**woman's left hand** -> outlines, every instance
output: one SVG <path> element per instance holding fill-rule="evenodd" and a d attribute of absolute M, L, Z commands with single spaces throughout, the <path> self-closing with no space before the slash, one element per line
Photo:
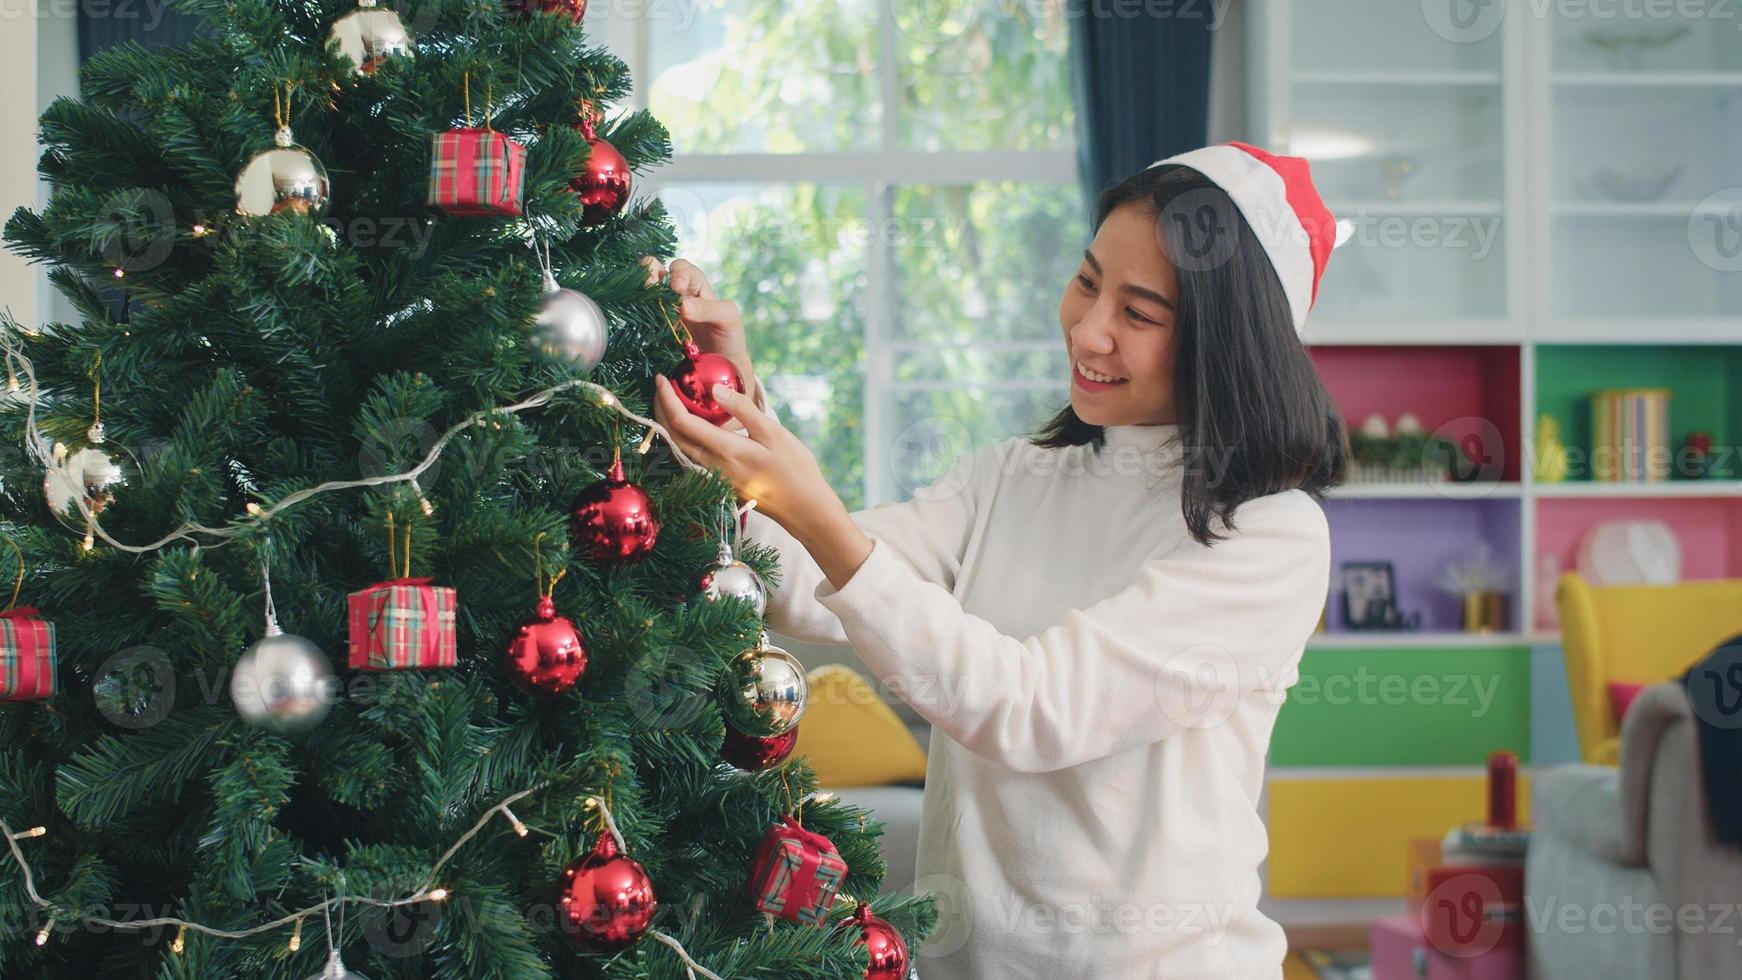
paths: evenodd
<path fill-rule="evenodd" d="M 750 396 L 724 386 L 715 386 L 715 400 L 745 427 L 745 435 L 726 430 L 692 414 L 678 398 L 668 379 L 661 375 L 655 378 L 654 419 L 666 428 L 683 452 L 700 464 L 721 470 L 742 498 L 755 500 L 757 509 L 796 534 L 802 527 L 817 527 L 845 514 L 845 508 L 822 474 L 814 456 L 802 442 L 771 417 L 759 410 Z"/>

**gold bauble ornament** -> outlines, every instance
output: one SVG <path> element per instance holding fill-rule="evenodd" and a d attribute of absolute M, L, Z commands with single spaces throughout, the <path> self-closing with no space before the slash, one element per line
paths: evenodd
<path fill-rule="evenodd" d="M 336 45 L 339 53 L 351 60 L 354 74 L 372 74 L 390 58 L 410 56 L 413 52 L 413 38 L 396 11 L 377 6 L 376 0 L 359 0 L 359 9 L 336 20 L 329 31 L 329 45 Z"/>
<path fill-rule="evenodd" d="M 325 168 L 310 150 L 296 144 L 288 127 L 280 127 L 275 136 L 275 147 L 257 154 L 246 164 L 236 182 L 237 212 L 247 216 L 264 216 L 291 209 L 318 218 L 323 215 L 330 200 L 330 184 Z"/>

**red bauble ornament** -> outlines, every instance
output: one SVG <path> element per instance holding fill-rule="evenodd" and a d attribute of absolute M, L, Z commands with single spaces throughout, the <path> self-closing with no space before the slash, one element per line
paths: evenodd
<path fill-rule="evenodd" d="M 580 198 L 584 208 L 582 224 L 589 227 L 603 224 L 620 211 L 629 199 L 632 187 L 632 175 L 627 161 L 613 145 L 596 134 L 595 123 L 590 115 L 585 115 L 575 124 L 592 148 L 582 173 L 571 179 L 570 186 Z"/>
<path fill-rule="evenodd" d="M 614 461 L 605 479 L 584 489 L 575 502 L 571 530 L 575 542 L 603 562 L 624 563 L 641 559 L 654 548 L 660 525 L 651 501 L 646 493 L 626 479 L 621 459 Z"/>
<path fill-rule="evenodd" d="M 551 13 L 568 13 L 575 23 L 580 23 L 584 17 L 588 0 L 509 0 L 508 8 L 519 13 L 530 13 L 535 10 Z"/>
<path fill-rule="evenodd" d="M 722 758 L 728 763 L 738 769 L 749 772 L 763 771 L 781 763 L 790 756 L 797 742 L 799 729 L 795 727 L 784 734 L 766 737 L 747 735 L 737 731 L 728 726 L 721 750 Z"/>
<path fill-rule="evenodd" d="M 703 352 L 691 341 L 684 344 L 685 360 L 671 376 L 671 384 L 679 399 L 690 412 L 718 426 L 732 419 L 729 412 L 713 398 L 712 389 L 715 384 L 724 384 L 741 393 L 745 391 L 744 382 L 730 359 L 710 352 Z"/>
<path fill-rule="evenodd" d="M 560 896 L 560 922 L 563 930 L 580 943 L 598 951 L 613 951 L 632 944 L 647 932 L 658 908 L 651 880 L 639 863 L 620 853 L 611 834 L 604 833 L 590 854 L 570 865 L 564 873 Z"/>
<path fill-rule="evenodd" d="M 585 670 L 587 657 L 584 641 L 576 625 L 569 618 L 557 615 L 552 597 L 544 596 L 539 599 L 535 617 L 520 625 L 507 650 L 507 671 L 517 682 L 537 694 L 556 695 L 565 692 L 577 682 Z"/>
<path fill-rule="evenodd" d="M 909 973 L 909 951 L 899 932 L 890 924 L 873 914 L 867 904 L 861 903 L 848 924 L 861 930 L 860 944 L 866 945 L 870 953 L 870 965 L 865 974 L 866 980 L 907 980 Z"/>

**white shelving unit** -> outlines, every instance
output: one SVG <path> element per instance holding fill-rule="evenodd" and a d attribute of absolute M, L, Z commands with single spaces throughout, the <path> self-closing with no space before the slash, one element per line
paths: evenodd
<path fill-rule="evenodd" d="M 1502 483 L 1350 485 L 1327 494 L 1335 561 L 1369 558 L 1438 566 L 1449 536 L 1479 536 L 1518 556 L 1509 629 L 1492 633 L 1429 632 L 1323 632 L 1308 642 L 1320 670 L 1410 675 L 1468 661 L 1530 688 L 1529 741 L 1564 721 L 1565 706 L 1536 700 L 1560 676 L 1552 597 L 1551 555 L 1568 568 L 1579 536 L 1603 519 L 1663 519 L 1683 541 L 1692 577 L 1742 574 L 1742 479 L 1649 483 L 1537 482 L 1529 456 L 1539 412 L 1557 416 L 1569 447 L 1588 447 L 1588 391 L 1630 385 L 1673 388 L 1672 449 L 1691 428 L 1716 429 L 1718 445 L 1742 445 L 1742 41 L 1733 18 L 1568 21 L 1574 6 L 1507 0 L 1485 6 L 1452 0 L 1253 0 L 1246 14 L 1249 136 L 1274 151 L 1307 157 L 1341 232 L 1305 336 L 1352 427 L 1400 402 L 1444 396 L 1480 400 L 1518 462 Z M 1517 727 L 1446 729 L 1465 751 L 1454 758 L 1411 736 L 1403 716 L 1337 715 L 1367 729 L 1343 741 L 1322 730 L 1312 756 L 1297 753 L 1271 773 L 1272 781 L 1331 780 L 1339 785 L 1326 813 L 1391 808 L 1412 777 L 1472 776 L 1465 756 L 1517 737 Z M 1340 899 L 1335 868 L 1324 865 L 1325 891 L 1266 900 L 1287 923 L 1361 920 L 1380 907 L 1372 900 Z M 1296 836 L 1275 842 L 1272 855 L 1317 853 L 1298 811 L 1280 822 Z M 1395 717 L 1401 750 L 1375 753 L 1372 733 Z M 1426 366 L 1442 362 L 1464 387 L 1436 388 Z M 1405 407 L 1436 427 L 1427 402 Z M 1487 233 L 1486 248 L 1470 246 L 1473 226 Z M 1388 239 L 1384 231 L 1426 229 Z M 1434 521 L 1436 535 L 1413 530 Z"/>
<path fill-rule="evenodd" d="M 1306 338 L 1312 346 L 1387 347 L 1517 346 L 1519 451 L 1530 447 L 1537 416 L 1539 354 L 1558 364 L 1563 347 L 1742 346 L 1742 45 L 1729 24 L 1651 20 L 1637 25 L 1643 36 L 1685 27 L 1685 35 L 1655 49 L 1611 51 L 1624 20 L 1582 23 L 1520 0 L 1504 0 L 1498 22 L 1469 25 L 1419 4 L 1379 4 L 1363 0 L 1257 0 L 1249 16 L 1248 116 L 1253 137 L 1278 151 L 1307 156 L 1334 215 L 1353 226 L 1332 258 Z M 1330 500 L 1518 500 L 1518 642 L 1556 641 L 1537 616 L 1537 524 L 1543 501 L 1680 501 L 1742 498 L 1742 482 L 1723 480 L 1650 484 L 1536 483 L 1526 464 L 1518 480 L 1498 485 L 1408 484 L 1339 487 Z M 1436 221 L 1440 242 L 1382 243 L 1360 235 L 1375 222 Z M 1453 244 L 1461 222 L 1498 222 L 1491 251 L 1480 257 Z M 1437 645 L 1438 637 L 1390 635 L 1376 641 L 1346 632 L 1317 642 L 1404 647 Z M 1733 236 L 1703 250 L 1700 234 Z"/>

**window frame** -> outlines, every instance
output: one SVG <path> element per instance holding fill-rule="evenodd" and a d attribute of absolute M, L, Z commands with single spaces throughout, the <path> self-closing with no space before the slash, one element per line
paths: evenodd
<path fill-rule="evenodd" d="M 684 154 L 644 175 L 640 181 L 643 194 L 656 197 L 664 187 L 706 184 L 812 184 L 862 188 L 865 196 L 867 228 L 880 228 L 893 218 L 892 199 L 896 187 L 919 184 L 942 187 L 1004 182 L 1057 184 L 1070 193 L 1078 193 L 1078 168 L 1074 138 L 1058 149 L 993 151 L 920 151 L 899 149 L 898 111 L 883 111 L 878 148 L 857 152 Z M 958 383 L 945 380 L 899 381 L 894 378 L 897 356 L 936 349 L 936 344 L 896 339 L 892 245 L 873 239 L 868 243 L 863 365 L 863 500 L 866 508 L 889 501 L 894 480 L 888 465 L 890 408 L 904 393 L 959 386 L 979 390 L 1037 390 L 1055 388 L 1062 382 L 1019 379 Z M 879 91 L 884 108 L 900 106 L 899 37 L 894 0 L 879 0 Z M 650 6 L 641 5 L 631 19 L 626 61 L 631 71 L 633 106 L 648 109 L 651 56 Z M 1055 349 L 1057 338 L 967 343 L 961 349 L 1005 352 Z"/>

